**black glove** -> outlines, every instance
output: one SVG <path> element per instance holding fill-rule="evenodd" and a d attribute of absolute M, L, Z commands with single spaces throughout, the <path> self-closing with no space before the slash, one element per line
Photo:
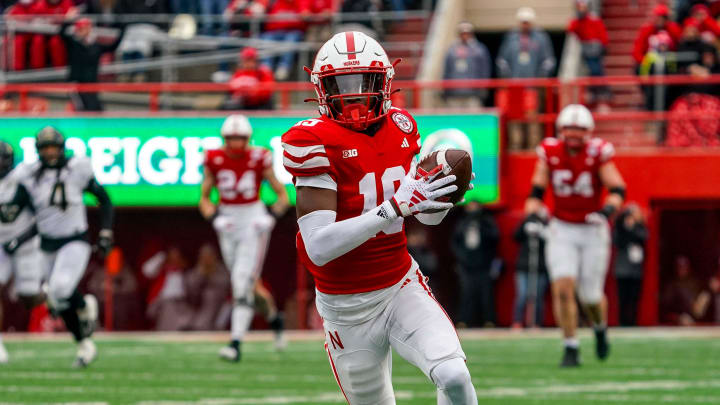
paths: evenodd
<path fill-rule="evenodd" d="M 535 222 L 540 224 L 544 224 L 544 220 L 542 218 L 538 213 L 534 212 L 528 215 L 527 214 L 526 221 L 529 222 Z"/>
<path fill-rule="evenodd" d="M 110 252 L 113 246 L 113 231 L 109 229 L 104 229 L 99 232 L 99 236 L 98 240 L 97 245 L 102 254 L 105 256 Z"/>
<path fill-rule="evenodd" d="M 20 245 L 19 240 L 15 238 L 4 244 L 3 245 L 3 250 L 9 255 L 13 255 Z"/>

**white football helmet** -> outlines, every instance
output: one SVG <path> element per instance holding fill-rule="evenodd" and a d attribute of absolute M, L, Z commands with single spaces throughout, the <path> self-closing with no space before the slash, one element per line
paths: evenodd
<path fill-rule="evenodd" d="M 320 113 L 341 124 L 355 130 L 363 130 L 373 123 L 378 121 L 388 113 L 391 107 L 391 82 L 395 73 L 393 64 L 391 64 L 385 51 L 377 41 L 361 32 L 349 31 L 335 35 L 320 48 L 315 59 L 312 71 L 308 68 L 304 69 L 309 73 L 317 95 Z"/>
<path fill-rule="evenodd" d="M 578 104 L 569 104 L 562 109 L 556 120 L 556 128 L 559 130 L 565 127 L 574 127 L 583 128 L 589 131 L 594 130 L 594 120 L 592 114 L 585 106 Z"/>
<path fill-rule="evenodd" d="M 226 118 L 221 128 L 221 135 L 223 138 L 230 137 L 241 137 L 250 138 L 252 134 L 252 128 L 248 119 L 244 115 L 238 114 L 233 114 Z"/>

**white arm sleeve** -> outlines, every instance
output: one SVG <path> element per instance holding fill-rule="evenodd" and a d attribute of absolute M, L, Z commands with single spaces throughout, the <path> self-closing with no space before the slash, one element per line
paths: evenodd
<path fill-rule="evenodd" d="M 441 222 L 447 214 L 449 210 L 448 209 L 435 213 L 419 213 L 415 215 L 416 219 L 421 223 L 425 225 L 437 225 L 441 223 Z"/>
<path fill-rule="evenodd" d="M 337 191 L 337 185 L 330 175 L 326 174 L 327 173 L 315 176 L 303 177 L 297 177 L 295 183 L 295 187 L 300 187 L 304 186 L 327 189 Z"/>
<path fill-rule="evenodd" d="M 322 266 L 356 248 L 393 223 L 397 216 L 389 201 L 385 201 L 379 206 L 359 216 L 336 222 L 336 212 L 331 210 L 318 210 L 305 215 L 298 219 L 298 223 L 308 257 L 316 266 Z"/>

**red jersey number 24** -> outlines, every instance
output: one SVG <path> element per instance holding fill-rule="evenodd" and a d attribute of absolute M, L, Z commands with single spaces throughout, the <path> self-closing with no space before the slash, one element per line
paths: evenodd
<path fill-rule="evenodd" d="M 224 198 L 231 199 L 235 199 L 239 195 L 246 199 L 250 199 L 256 196 L 256 175 L 254 171 L 245 171 L 238 180 L 236 173 L 231 170 L 220 170 L 217 175 L 217 187 L 220 193 Z"/>

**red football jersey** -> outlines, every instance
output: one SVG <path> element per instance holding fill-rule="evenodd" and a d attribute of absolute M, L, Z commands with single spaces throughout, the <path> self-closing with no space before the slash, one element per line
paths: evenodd
<path fill-rule="evenodd" d="M 337 222 L 358 216 L 376 207 L 393 196 L 410 167 L 412 159 L 420 150 L 420 140 L 415 121 L 406 111 L 393 108 L 381 124 L 374 136 L 352 131 L 325 117 L 300 121 L 283 135 L 284 165 L 295 178 L 328 174 L 337 185 Z M 305 250 L 301 234 L 297 233 L 297 244 L 301 261 L 312 273 L 319 291 L 329 294 L 345 294 L 367 292 L 389 287 L 397 282 L 404 276 L 411 266 L 411 258 L 407 250 L 402 217 L 398 218 L 394 224 L 353 250 L 323 266 L 317 266 L 311 262 Z"/>
<path fill-rule="evenodd" d="M 206 151 L 205 167 L 215 176 L 221 204 L 226 205 L 251 203 L 257 201 L 260 187 L 263 179 L 263 171 L 272 166 L 272 155 L 270 151 L 259 147 L 250 146 L 242 155 L 230 157 L 224 148 Z"/>
<path fill-rule="evenodd" d="M 554 199 L 553 216 L 565 221 L 577 223 L 583 223 L 587 214 L 602 209 L 602 203 L 601 196 L 603 187 L 599 177 L 599 167 L 611 160 L 614 155 L 613 145 L 599 138 L 592 138 L 578 154 L 570 155 L 563 141 L 555 138 L 546 138 L 537 148 L 538 157 L 546 162 L 549 168 L 550 183 Z"/>

